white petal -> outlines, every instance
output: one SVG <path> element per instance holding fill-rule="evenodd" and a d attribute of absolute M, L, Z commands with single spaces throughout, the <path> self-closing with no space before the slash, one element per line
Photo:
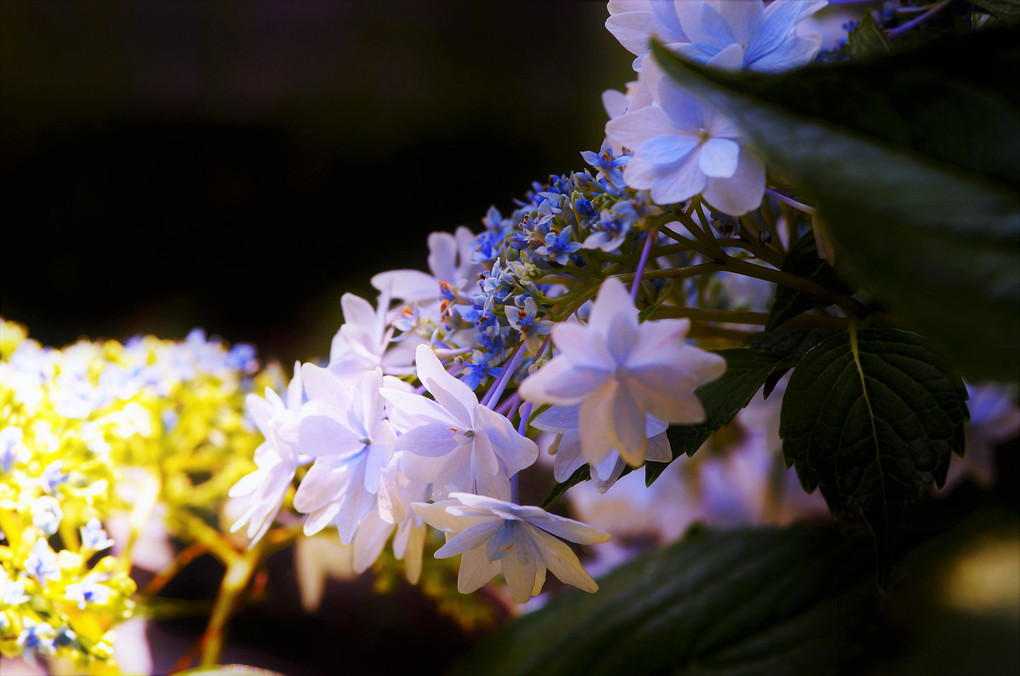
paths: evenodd
<path fill-rule="evenodd" d="M 376 514 L 369 512 L 361 523 L 354 538 L 354 571 L 360 574 L 372 566 L 382 552 L 388 539 L 395 529 L 394 525 L 384 522 Z"/>
<path fill-rule="evenodd" d="M 438 281 L 433 277 L 419 270 L 401 269 L 378 273 L 371 278 L 371 284 L 378 290 L 388 292 L 392 298 L 412 303 L 428 301 L 439 297 L 439 288 Z"/>
<path fill-rule="evenodd" d="M 613 437 L 611 428 L 613 396 L 618 383 L 614 380 L 610 380 L 598 392 L 584 401 L 581 406 L 579 416 L 582 453 L 586 461 L 590 463 L 596 463 L 603 459 L 613 448 Z"/>
<path fill-rule="evenodd" d="M 698 153 L 692 153 L 680 162 L 657 171 L 651 190 L 652 200 L 659 204 L 672 204 L 681 202 L 702 192 L 705 188 L 707 179 L 700 168 Z"/>
<path fill-rule="evenodd" d="M 609 541 L 611 537 L 607 534 L 579 521 L 549 513 L 544 511 L 540 516 L 529 516 L 528 521 L 538 527 L 560 538 L 581 544 L 590 545 Z"/>
<path fill-rule="evenodd" d="M 509 588 L 512 596 L 517 603 L 524 603 L 530 598 L 538 575 L 537 570 L 540 564 L 531 539 L 523 526 L 518 526 L 516 530 L 512 549 L 500 560 L 502 572 Z"/>
<path fill-rule="evenodd" d="M 368 301 L 350 293 L 346 293 L 341 297 L 341 302 L 345 325 L 350 325 L 364 328 L 374 335 L 378 328 L 378 320 L 375 308 Z"/>
<path fill-rule="evenodd" d="M 554 466 L 554 477 L 557 482 L 565 482 L 585 461 L 581 452 L 581 441 L 580 432 L 575 429 L 565 433 L 560 441 L 555 457 Z"/>
<path fill-rule="evenodd" d="M 701 148 L 699 162 L 700 169 L 707 177 L 724 178 L 732 176 L 737 169 L 740 147 L 736 142 L 723 138 L 712 138 L 705 142 Z"/>
<path fill-rule="evenodd" d="M 570 584 L 590 593 L 598 590 L 598 586 L 592 577 L 584 570 L 575 554 L 566 544 L 538 528 L 531 527 L 533 539 L 546 567 L 559 579 L 566 584 Z"/>
<path fill-rule="evenodd" d="M 614 448 L 627 463 L 633 467 L 641 466 L 645 459 L 647 440 L 645 434 L 645 421 L 646 411 L 640 407 L 630 391 L 629 383 L 620 383 L 616 390 L 612 406 L 612 425 L 614 442 Z"/>
<path fill-rule="evenodd" d="M 416 365 L 419 378 L 434 396 L 437 402 L 454 418 L 466 424 L 470 422 L 470 412 L 478 403 L 477 397 L 466 384 L 446 372 L 435 353 L 429 345 L 423 344 L 416 348 Z"/>
<path fill-rule="evenodd" d="M 736 172 L 728 178 L 709 178 L 704 191 L 704 199 L 718 210 L 733 216 L 739 216 L 758 207 L 764 194 L 765 186 L 765 169 L 761 161 L 745 149 L 741 150 Z"/>
<path fill-rule="evenodd" d="M 438 457 L 448 455 L 463 444 L 458 439 L 458 432 L 447 425 L 439 423 L 429 423 L 413 428 L 397 438 L 396 443 L 396 448 L 414 454 L 429 457 Z"/>
<path fill-rule="evenodd" d="M 458 578 L 458 591 L 464 594 L 476 591 L 501 571 L 499 562 L 490 562 L 484 552 L 484 547 L 463 553 Z"/>
<path fill-rule="evenodd" d="M 625 114 L 611 120 L 606 124 L 606 135 L 612 144 L 635 150 L 651 138 L 658 136 L 674 134 L 685 130 L 676 127 L 670 120 L 663 109 L 656 106 L 647 106 L 641 109 L 629 111 Z"/>
<path fill-rule="evenodd" d="M 435 557 L 440 559 L 455 556 L 476 548 L 483 547 L 486 542 L 505 526 L 501 520 L 494 518 L 492 520 L 472 525 L 453 537 L 435 552 Z"/>

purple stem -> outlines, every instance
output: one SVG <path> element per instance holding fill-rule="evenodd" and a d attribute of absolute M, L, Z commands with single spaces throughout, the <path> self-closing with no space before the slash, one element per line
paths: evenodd
<path fill-rule="evenodd" d="M 637 295 L 640 285 L 645 267 L 649 256 L 653 240 L 655 239 L 656 231 L 652 230 L 647 233 L 647 235 L 637 267 L 630 294 L 632 303 L 636 303 Z"/>
<path fill-rule="evenodd" d="M 526 343 L 522 342 L 508 364 L 504 368 L 503 372 L 481 402 L 484 405 L 494 408 L 493 404 L 498 401 L 508 383 L 514 374 L 524 355 Z"/>
<path fill-rule="evenodd" d="M 529 417 L 533 406 L 532 402 L 526 402 L 519 408 L 520 421 L 518 429 L 519 433 L 524 436 L 526 432 Z M 519 480 L 518 482 L 519 472 L 511 477 L 511 502 L 519 505 Z"/>
<path fill-rule="evenodd" d="M 931 9 L 911 20 L 895 28 L 888 30 L 885 34 L 887 38 L 895 38 L 912 29 L 943 9 L 950 4 L 953 0 L 943 0 L 930 8 Z"/>
<path fill-rule="evenodd" d="M 521 400 L 518 394 L 515 392 L 514 394 L 507 398 L 507 400 L 500 404 L 495 410 L 505 416 L 509 417 L 509 413 L 515 405 L 520 404 Z"/>
<path fill-rule="evenodd" d="M 814 214 L 815 210 L 814 208 L 797 201 L 777 191 L 770 189 L 765 189 L 767 194 L 788 205 L 805 213 Z"/>

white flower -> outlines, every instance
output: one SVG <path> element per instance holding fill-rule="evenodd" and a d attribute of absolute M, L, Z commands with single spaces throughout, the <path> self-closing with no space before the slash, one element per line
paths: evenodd
<path fill-rule="evenodd" d="M 228 492 L 229 497 L 248 497 L 248 508 L 230 529 L 235 532 L 248 523 L 247 535 L 251 540 L 252 546 L 259 541 L 272 524 L 282 504 L 283 499 L 301 461 L 298 452 L 299 417 L 298 412 L 302 402 L 302 387 L 299 363 L 295 365 L 294 376 L 288 387 L 286 404 L 271 388 L 266 388 L 264 399 L 250 393 L 246 400 L 247 410 L 266 441 L 255 450 L 254 459 L 258 469 L 239 480 Z"/>
<path fill-rule="evenodd" d="M 464 493 L 451 493 L 450 499 L 432 504 L 416 503 L 411 506 L 428 524 L 447 533 L 448 542 L 434 554 L 438 559 L 462 554 L 458 583 L 458 591 L 471 594 L 501 571 L 516 602 L 523 603 L 540 592 L 544 584 L 547 569 L 562 581 L 589 592 L 597 591 L 597 584 L 583 568 L 575 554 L 560 538 L 581 544 L 593 544 L 610 540 L 608 535 L 580 522 L 550 514 L 537 507 L 519 505 L 495 499 Z"/>
<path fill-rule="evenodd" d="M 392 523 L 398 516 L 393 514 L 395 480 L 385 480 L 384 474 L 393 459 L 396 436 L 389 421 L 385 419 L 384 400 L 379 393 L 384 381 L 381 368 L 364 374 L 357 386 L 346 386 L 324 369 L 306 363 L 302 372 L 309 398 L 300 425 L 301 451 L 317 459 L 301 482 L 294 499 L 295 510 L 308 514 L 304 528 L 306 535 L 314 534 L 331 523 L 336 523 L 342 544 L 349 544 L 363 518 L 381 502 L 384 520 Z"/>
<path fill-rule="evenodd" d="M 583 456 L 579 424 L 579 405 L 569 406 L 552 406 L 535 418 L 530 424 L 537 429 L 561 435 L 549 452 L 555 453 L 554 477 L 557 482 L 564 482 L 580 467 L 587 462 Z M 671 448 L 666 433 L 668 425 L 649 414 L 646 418 L 645 433 L 649 441 L 646 456 L 647 461 L 670 462 L 672 458 Z M 626 464 L 616 450 L 611 450 L 601 462 L 589 464 L 592 479 L 599 493 L 605 493 L 620 477 Z"/>
<path fill-rule="evenodd" d="M 812 60 L 819 49 L 821 38 L 818 34 L 798 35 L 795 29 L 800 21 L 816 12 L 827 4 L 825 0 L 777 0 L 766 7 L 761 0 L 610 0 L 606 26 L 627 50 L 636 55 L 634 70 L 641 71 L 648 53 L 650 37 L 654 36 L 671 49 L 694 61 L 726 69 L 746 68 L 763 71 L 779 71 L 806 64 Z"/>
<path fill-rule="evenodd" d="M 408 344 L 399 342 L 392 346 L 392 332 L 387 325 L 386 310 L 389 304 L 388 296 L 383 293 L 377 309 L 364 299 L 346 292 L 341 299 L 344 322 L 331 341 L 329 369 L 336 377 L 352 382 L 359 382 L 364 374 L 381 367 L 385 373 L 408 373 L 411 358 Z"/>
<path fill-rule="evenodd" d="M 418 378 L 435 399 L 384 387 L 380 392 L 395 406 L 389 417 L 400 434 L 396 449 L 405 451 L 400 467 L 413 482 L 433 483 L 433 498 L 443 498 L 452 491 L 472 491 L 508 500 L 510 493 L 509 477 L 534 463 L 538 456 L 537 444 L 518 433 L 507 418 L 479 403 L 475 393 L 466 385 L 446 372 L 434 352 L 426 344 L 417 347 L 416 360 Z"/>
<path fill-rule="evenodd" d="M 108 603 L 111 593 L 111 588 L 101 583 L 109 579 L 109 575 L 94 573 L 90 573 L 79 582 L 68 584 L 65 590 L 66 598 L 76 603 L 80 609 L 84 610 L 87 604 L 93 603 L 103 605 Z"/>
<path fill-rule="evenodd" d="M 417 270 L 405 269 L 388 271 L 374 275 L 371 282 L 374 287 L 395 299 L 414 304 L 431 305 L 440 300 L 440 283 L 446 283 L 459 290 L 464 290 L 470 283 L 476 282 L 482 266 L 472 260 L 476 235 L 461 225 L 454 234 L 443 232 L 432 232 L 428 238 L 429 255 L 427 260 L 430 274 Z"/>
<path fill-rule="evenodd" d="M 591 463 L 600 463 L 614 448 L 630 466 L 639 466 L 645 461 L 647 450 L 646 413 L 668 423 L 695 423 L 704 420 L 704 411 L 693 391 L 695 387 L 719 377 L 725 370 L 725 359 L 689 345 L 684 340 L 690 324 L 686 319 L 638 322 L 638 313 L 621 281 L 609 277 L 603 284 L 593 304 L 588 325 L 564 323 L 554 327 L 552 336 L 560 353 L 524 381 L 517 392 L 527 401 L 567 406 L 580 404 L 580 438 L 584 458 Z"/>
<path fill-rule="evenodd" d="M 691 60 L 724 69 L 747 69 L 770 72 L 782 71 L 809 63 L 817 53 L 822 40 L 818 34 L 798 35 L 796 31 L 798 22 L 816 12 L 827 4 L 826 0 L 776 0 L 766 8 L 761 0 L 706 0 L 702 2 L 684 2 L 678 5 L 678 19 L 690 42 L 673 46 L 677 52 Z"/>
<path fill-rule="evenodd" d="M 755 208 L 760 204 L 765 188 L 765 169 L 760 159 L 741 145 L 741 132 L 719 110 L 695 97 L 671 79 L 664 76 L 659 68 L 649 62 L 639 77 L 639 83 L 652 92 L 653 104 L 637 108 L 633 106 L 625 113 L 610 120 L 606 127 L 607 138 L 614 148 L 629 148 L 634 154 L 624 170 L 624 181 L 632 188 L 650 190 L 652 199 L 659 204 L 678 203 L 700 194 L 715 208 L 732 215 L 740 215 Z"/>

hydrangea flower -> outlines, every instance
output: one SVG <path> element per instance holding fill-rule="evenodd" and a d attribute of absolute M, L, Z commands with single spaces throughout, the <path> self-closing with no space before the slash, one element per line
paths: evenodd
<path fill-rule="evenodd" d="M 648 52 L 650 37 L 655 36 L 669 48 L 692 60 L 721 68 L 744 68 L 774 72 L 806 64 L 812 60 L 820 47 L 821 39 L 818 34 L 798 35 L 796 31 L 797 24 L 826 5 L 826 0 L 777 0 L 766 7 L 762 0 L 611 0 L 608 7 L 611 16 L 606 22 L 606 27 L 628 51 L 636 55 L 634 70 L 641 71 Z"/>
<path fill-rule="evenodd" d="M 560 538 L 581 544 L 593 544 L 609 541 L 608 535 L 580 522 L 554 515 L 534 506 L 523 506 L 483 496 L 454 492 L 445 500 L 433 504 L 415 503 L 411 507 L 428 524 L 447 533 L 448 542 L 435 553 L 436 558 L 448 558 L 462 553 L 457 589 L 464 594 L 475 591 L 498 574 L 502 573 L 515 601 L 522 603 L 540 592 L 544 584 L 547 569 L 562 581 L 589 592 L 595 592 L 599 587 L 581 565 L 576 555 Z"/>
<path fill-rule="evenodd" d="M 650 190 L 652 199 L 659 204 L 678 203 L 700 194 L 716 209 L 731 215 L 740 215 L 759 206 L 765 190 L 765 170 L 762 161 L 742 145 L 740 130 L 716 108 L 694 96 L 671 79 L 664 76 L 659 68 L 647 63 L 639 78 L 653 91 L 653 104 L 628 112 L 609 121 L 606 127 L 607 137 L 612 144 L 631 149 L 634 154 L 624 171 L 624 180 L 633 188 Z"/>
<path fill-rule="evenodd" d="M 417 376 L 434 399 L 384 386 L 380 393 L 395 406 L 389 417 L 401 435 L 397 440 L 397 449 L 405 451 L 400 467 L 413 482 L 433 483 L 433 498 L 442 498 L 454 491 L 474 491 L 497 498 L 510 499 L 509 477 L 534 463 L 538 455 L 537 444 L 520 434 L 506 418 L 478 402 L 477 395 L 462 382 L 447 373 L 431 348 L 421 344 L 416 351 Z"/>
<path fill-rule="evenodd" d="M 762 0 L 705 0 L 701 2 L 677 3 L 677 17 L 690 42 L 672 46 L 678 53 L 694 61 L 725 69 L 747 69 L 770 72 L 782 71 L 809 63 L 817 53 L 822 40 L 819 34 L 797 35 L 796 28 L 800 21 L 816 12 L 827 4 L 826 0 L 776 0 L 765 7 Z"/>
<path fill-rule="evenodd" d="M 247 497 L 248 503 L 246 510 L 231 527 L 231 532 L 235 532 L 247 523 L 247 535 L 251 540 L 251 546 L 258 542 L 273 523 L 300 462 L 297 445 L 299 428 L 298 410 L 301 405 L 303 392 L 299 364 L 295 364 L 294 376 L 288 386 L 286 403 L 270 388 L 266 388 L 265 399 L 250 393 L 246 400 L 248 411 L 266 441 L 255 450 L 254 459 L 258 469 L 240 479 L 228 492 L 229 497 Z"/>
<path fill-rule="evenodd" d="M 672 423 L 695 423 L 704 420 L 704 411 L 693 391 L 696 386 L 719 377 L 725 370 L 725 359 L 687 344 L 685 338 L 690 325 L 687 319 L 638 322 L 638 312 L 622 282 L 612 276 L 604 281 L 592 306 L 588 325 L 564 323 L 553 328 L 552 337 L 560 353 L 522 382 L 518 392 L 525 401 L 567 406 L 579 404 L 580 437 L 583 456 L 589 463 L 600 463 L 614 448 L 630 466 L 639 466 L 645 461 L 647 451 L 646 414 L 650 413 L 661 421 Z"/>
<path fill-rule="evenodd" d="M 304 453 L 317 458 L 300 484 L 294 499 L 295 510 L 308 514 L 304 530 L 307 535 L 314 534 L 331 523 L 336 523 L 342 544 L 349 544 L 362 520 L 379 502 L 384 503 L 384 519 L 390 522 L 394 521 L 387 483 L 384 479 L 384 472 L 393 459 L 396 435 L 389 421 L 385 419 L 384 400 L 379 392 L 384 382 L 381 368 L 367 373 L 356 386 L 346 386 L 326 370 L 306 363 L 303 373 L 309 400 L 300 424 L 301 449 Z"/>
<path fill-rule="evenodd" d="M 550 451 L 555 453 L 554 477 L 557 482 L 567 481 L 574 471 L 587 462 L 583 456 L 579 424 L 579 405 L 569 406 L 552 406 L 535 418 L 530 424 L 537 429 L 561 435 Z M 668 463 L 672 460 L 671 447 L 665 433 L 668 425 L 650 415 L 646 415 L 645 433 L 649 440 L 645 460 Z M 616 450 L 611 450 L 599 463 L 590 463 L 591 476 L 599 493 L 605 493 L 620 477 L 626 464 Z"/>

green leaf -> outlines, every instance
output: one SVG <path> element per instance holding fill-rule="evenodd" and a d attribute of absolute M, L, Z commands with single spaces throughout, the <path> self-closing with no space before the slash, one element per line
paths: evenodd
<path fill-rule="evenodd" d="M 833 532 L 796 527 L 789 529 L 747 529 L 724 532 L 703 532 L 627 563 L 600 580 L 600 590 L 592 595 L 572 589 L 536 611 L 518 619 L 477 646 L 457 666 L 453 674 L 663 674 L 733 676 L 759 674 L 787 675 L 828 673 L 863 649 L 858 639 L 876 600 L 869 549 L 857 538 Z"/>
<path fill-rule="evenodd" d="M 941 342 L 971 376 L 1011 380 L 1020 372 L 1020 127 L 1020 90 L 1000 74 L 1020 71 L 1020 29 L 1004 28 L 932 41 L 922 48 L 859 64 L 816 66 L 777 75 L 717 72 L 686 63 L 659 44 L 653 45 L 656 58 L 677 81 L 719 106 L 736 121 L 771 168 L 799 184 L 817 205 L 818 218 L 835 246 L 838 265 L 893 311 L 908 317 L 915 328 Z"/>
<path fill-rule="evenodd" d="M 819 258 L 813 232 L 808 230 L 790 249 L 783 261 L 781 271 L 811 280 L 829 289 L 847 292 L 846 286 L 837 276 L 834 270 L 826 261 Z M 777 285 L 775 299 L 765 326 L 766 331 L 776 328 L 796 316 L 819 305 L 831 304 L 814 295 L 782 285 Z"/>
<path fill-rule="evenodd" d="M 869 12 L 858 26 L 849 33 L 847 45 L 850 57 L 855 60 L 862 61 L 882 56 L 888 55 L 891 50 L 889 43 Z"/>
<path fill-rule="evenodd" d="M 952 451 L 962 455 L 964 444 L 964 424 L 968 418 L 966 389 L 958 376 L 953 375 L 946 363 L 915 334 L 890 329 L 851 330 L 832 336 L 807 353 L 794 371 L 785 392 L 779 428 L 787 464 L 793 464 L 806 491 L 819 488 L 833 513 L 848 512 L 862 516 L 879 538 L 894 531 L 903 507 L 916 499 L 922 486 L 943 485 Z"/>
<path fill-rule="evenodd" d="M 683 454 L 692 455 L 702 446 L 712 433 L 729 423 L 739 411 L 745 407 L 761 387 L 783 355 L 740 348 L 715 352 L 727 361 L 727 371 L 718 379 L 694 389 L 706 412 L 706 419 L 703 423 L 692 425 L 671 425 L 667 430 L 667 436 L 671 444 L 673 460 Z M 649 462 L 645 464 L 646 484 L 651 485 L 670 463 Z"/>
<path fill-rule="evenodd" d="M 994 16 L 1004 20 L 1012 20 L 1020 18 L 1020 0 L 970 0 L 971 4 L 981 8 Z"/>

